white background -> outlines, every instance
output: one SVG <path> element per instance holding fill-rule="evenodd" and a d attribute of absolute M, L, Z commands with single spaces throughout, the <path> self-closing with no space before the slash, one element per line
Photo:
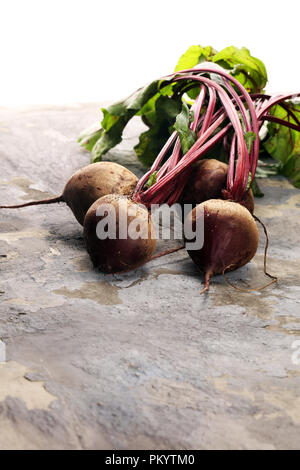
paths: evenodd
<path fill-rule="evenodd" d="M 172 71 L 180 55 L 192 44 L 211 45 L 219 50 L 230 45 L 248 47 L 253 55 L 263 60 L 268 70 L 270 91 L 300 92 L 300 67 L 299 46 L 300 28 L 299 1 L 231 0 L 224 1 L 202 0 L 123 0 L 0 0 L 0 45 L 1 49 L 0 84 L 0 105 L 36 104 L 49 103 L 54 104 L 116 100 L 125 96 L 150 81 Z"/>

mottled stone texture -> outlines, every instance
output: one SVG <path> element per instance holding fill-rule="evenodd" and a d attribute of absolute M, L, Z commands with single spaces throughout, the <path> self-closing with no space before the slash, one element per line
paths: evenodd
<path fill-rule="evenodd" d="M 266 197 L 256 201 L 256 213 L 267 225 L 270 238 L 268 269 L 279 276 L 279 284 L 260 292 L 243 293 L 230 288 L 221 277 L 214 277 L 209 295 L 199 296 L 203 279 L 184 251 L 154 261 L 146 266 L 126 275 L 105 276 L 93 269 L 84 247 L 81 227 L 64 204 L 0 212 L 0 337 L 6 344 L 7 362 L 0 365 L 0 448 L 125 449 L 144 448 L 199 449 L 294 449 L 300 447 L 300 368 L 295 341 L 300 340 L 300 296 L 299 273 L 300 249 L 300 192 L 280 177 L 261 182 Z M 15 203 L 60 194 L 69 175 L 89 162 L 89 155 L 78 147 L 76 137 L 79 131 L 99 119 L 99 105 L 83 105 L 70 107 L 0 110 L 0 179 L 1 203 Z M 261 229 L 260 250 L 252 263 L 227 276 L 241 287 L 262 286 L 266 281 L 263 275 L 263 234 Z M 111 153 L 110 158 L 123 162 L 140 174 L 141 168 L 137 166 L 131 148 L 137 129 L 134 124 L 127 132 L 126 146 Z"/>

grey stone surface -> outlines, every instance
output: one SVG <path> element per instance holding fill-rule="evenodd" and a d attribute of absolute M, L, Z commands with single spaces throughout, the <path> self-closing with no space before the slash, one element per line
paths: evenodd
<path fill-rule="evenodd" d="M 278 284 L 260 292 L 238 292 L 226 285 L 222 277 L 214 277 L 209 295 L 199 296 L 203 279 L 184 251 L 153 261 L 144 267 L 126 275 L 105 276 L 92 268 L 82 240 L 82 230 L 67 207 L 61 204 L 0 212 L 0 337 L 6 345 L 7 362 L 0 364 L 0 449 L 54 449 L 133 449 L 137 448 L 204 449 L 295 449 L 300 447 L 300 358 L 300 345 L 300 309 L 299 263 L 300 259 L 300 193 L 283 178 L 262 181 L 265 198 L 257 200 L 256 213 L 267 225 L 270 238 L 268 269 L 279 276 Z M 93 104 L 69 107 L 0 110 L 0 181 L 1 203 L 16 203 L 61 193 L 65 182 L 74 171 L 89 162 L 89 155 L 78 147 L 76 140 L 78 132 L 98 119 L 99 107 Z M 260 248 L 254 260 L 245 267 L 228 275 L 231 281 L 243 287 L 260 286 L 266 282 L 263 273 L 263 235 L 261 230 Z M 128 130 L 124 146 L 111 153 L 111 159 L 124 158 L 127 165 L 140 173 L 131 150 L 136 126 Z"/>

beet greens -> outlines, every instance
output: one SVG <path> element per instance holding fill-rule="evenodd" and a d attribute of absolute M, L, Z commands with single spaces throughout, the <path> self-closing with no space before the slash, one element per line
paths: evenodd
<path fill-rule="evenodd" d="M 262 61 L 252 56 L 248 49 L 230 46 L 218 52 L 211 47 L 193 46 L 182 55 L 175 69 L 175 74 L 154 81 L 145 87 L 138 90 L 127 98 L 103 109 L 103 118 L 100 129 L 84 131 L 79 138 L 79 143 L 92 153 L 92 162 L 100 161 L 109 150 L 122 141 L 122 131 L 133 116 L 140 116 L 149 129 L 140 135 L 139 142 L 135 148 L 136 153 L 141 162 L 150 169 L 141 184 L 146 186 L 142 192 L 139 184 L 140 198 L 146 201 L 167 199 L 170 203 L 177 200 L 188 177 L 190 165 L 195 159 L 203 156 L 216 158 L 229 164 L 226 198 L 240 200 L 251 184 L 256 195 L 261 194 L 254 177 L 258 166 L 257 176 L 261 177 L 273 174 L 282 173 L 291 178 L 296 187 L 300 187 L 300 159 L 299 155 L 300 135 L 300 104 L 296 99 L 297 95 L 282 95 L 274 98 L 263 92 L 268 79 L 266 69 Z M 149 182 L 149 177 L 155 173 L 155 177 Z M 162 187 L 165 195 L 161 196 Z M 259 139 L 262 144 L 259 149 Z"/>

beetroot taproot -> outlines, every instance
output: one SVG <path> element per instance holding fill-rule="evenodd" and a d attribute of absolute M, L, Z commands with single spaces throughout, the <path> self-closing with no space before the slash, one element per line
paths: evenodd
<path fill-rule="evenodd" d="M 156 244 L 155 228 L 151 220 L 151 216 L 145 207 L 136 203 L 127 197 L 114 194 L 104 196 L 93 203 L 87 212 L 84 221 L 84 236 L 86 247 L 94 266 L 106 273 L 112 273 L 128 271 L 136 268 L 148 262 L 155 250 Z"/>
<path fill-rule="evenodd" d="M 10 209 L 45 204 L 64 202 L 69 206 L 78 222 L 83 225 L 85 215 L 89 208 L 97 199 L 108 194 L 112 194 L 129 195 L 133 192 L 138 180 L 136 176 L 128 169 L 116 163 L 104 161 L 88 165 L 75 172 L 67 182 L 63 191 L 62 195 L 53 198 L 37 201 L 32 201 L 18 205 L 6 206 L 0 206 L 1 209 L 5 208 Z"/>
<path fill-rule="evenodd" d="M 254 218 L 246 208 L 239 204 L 231 201 L 216 199 L 212 199 L 200 204 L 193 209 L 186 218 L 195 231 L 196 224 L 202 221 L 196 220 L 200 217 L 204 217 L 204 243 L 202 249 L 192 250 L 188 250 L 188 254 L 198 267 L 205 275 L 205 286 L 204 291 L 209 289 L 209 281 L 212 276 L 236 269 L 248 263 L 254 256 L 257 250 L 259 237 L 257 227 Z"/>
<path fill-rule="evenodd" d="M 192 170 L 188 181 L 182 194 L 181 201 L 184 204 L 191 204 L 195 206 L 210 199 L 217 199 L 222 198 L 223 191 L 226 187 L 228 170 L 228 165 L 225 163 L 215 159 L 202 159 L 195 162 L 192 166 Z M 240 204 L 244 205 L 252 214 L 254 210 L 254 198 L 252 190 L 250 188 L 245 194 Z"/>

